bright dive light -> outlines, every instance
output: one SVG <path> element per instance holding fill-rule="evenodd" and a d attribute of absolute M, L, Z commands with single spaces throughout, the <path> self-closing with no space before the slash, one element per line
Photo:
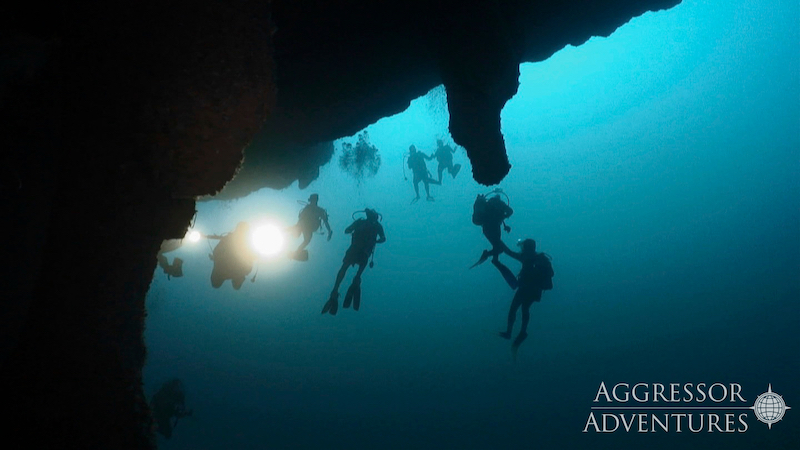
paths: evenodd
<path fill-rule="evenodd" d="M 185 239 L 187 239 L 190 243 L 194 243 L 198 242 L 201 238 L 201 234 L 199 231 L 195 230 L 189 230 L 186 235 Z"/>
<path fill-rule="evenodd" d="M 251 244 L 258 253 L 265 256 L 269 256 L 277 254 L 283 249 L 284 241 L 284 237 L 282 232 L 277 226 L 270 224 L 257 227 L 253 232 L 251 239 Z"/>

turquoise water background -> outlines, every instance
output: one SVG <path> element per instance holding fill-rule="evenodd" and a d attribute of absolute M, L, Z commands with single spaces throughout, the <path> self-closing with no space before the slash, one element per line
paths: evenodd
<path fill-rule="evenodd" d="M 157 269 L 147 299 L 145 390 L 150 397 L 167 378 L 182 378 L 193 417 L 181 419 L 171 440 L 158 439 L 162 449 L 354 449 L 705 448 L 800 448 L 800 411 L 792 409 L 770 430 L 750 413 L 746 433 L 616 433 L 609 435 L 582 432 L 600 383 L 739 382 L 750 405 L 771 384 L 790 406 L 800 408 L 800 136 L 800 7 L 796 1 L 686 0 L 674 9 L 639 16 L 607 38 L 594 38 L 578 48 L 568 47 L 545 62 L 521 65 L 520 90 L 502 112 L 502 125 L 512 169 L 501 185 L 515 210 L 505 242 L 530 237 L 553 258 L 555 288 L 531 308 L 530 336 L 513 362 L 508 341 L 499 338 L 513 293 L 490 263 L 468 270 L 488 243 L 470 219 L 474 196 L 489 189 L 474 183 L 464 149 L 457 149 L 454 161 L 465 165 L 458 177 L 431 188 L 436 201 L 411 204 L 413 188 L 403 175 L 403 155 L 410 144 L 430 154 L 438 138 L 450 141 L 444 91 L 441 87 L 412 102 L 406 111 L 365 128 L 383 160 L 377 175 L 357 182 L 338 167 L 339 148 L 353 136 L 335 142 L 337 153 L 308 189 L 261 190 L 240 200 L 199 202 L 195 227 L 203 233 L 225 233 L 242 220 L 292 225 L 307 195 L 317 192 L 335 231 L 330 243 L 319 234 L 310 242 L 308 263 L 277 257 L 260 261 L 256 279 L 235 292 L 227 282 L 220 290 L 210 287 L 210 247 L 204 239 L 167 255 L 184 259 L 184 277 L 169 279 Z M 374 268 L 365 271 L 361 311 L 341 310 L 336 317 L 320 314 L 350 239 L 343 232 L 353 212 L 369 206 L 381 212 L 388 242 L 377 247 Z M 343 296 L 355 269 L 350 270 L 341 290 Z M 513 271 L 520 266 L 503 256 Z"/>

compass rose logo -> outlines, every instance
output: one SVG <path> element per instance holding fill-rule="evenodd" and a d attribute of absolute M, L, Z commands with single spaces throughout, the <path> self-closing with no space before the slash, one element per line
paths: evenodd
<path fill-rule="evenodd" d="M 773 392 L 770 383 L 768 391 L 758 396 L 751 408 L 754 412 L 757 419 L 762 422 L 767 424 L 771 430 L 771 425 L 781 420 L 784 415 L 785 411 L 791 409 L 785 402 L 781 396 Z"/>

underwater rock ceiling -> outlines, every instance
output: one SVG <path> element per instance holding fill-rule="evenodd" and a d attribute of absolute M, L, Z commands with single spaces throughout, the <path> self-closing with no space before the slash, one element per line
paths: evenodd
<path fill-rule="evenodd" d="M 259 137 L 247 148 L 245 161 L 237 177 L 221 192 L 220 198 L 236 198 L 265 186 L 281 188 L 298 179 L 302 188 L 309 183 L 331 156 L 334 148 L 318 144 L 354 134 L 377 120 L 403 111 L 411 101 L 443 83 L 447 91 L 451 135 L 457 143 L 465 148 L 472 164 L 474 180 L 484 185 L 499 184 L 510 169 L 500 128 L 500 111 L 517 90 L 520 63 L 543 61 L 567 45 L 580 45 L 593 36 L 607 36 L 631 18 L 648 11 L 673 7 L 679 0 L 626 0 L 494 1 L 468 2 L 447 0 L 366 2 L 355 0 L 324 2 L 304 0 L 275 0 L 273 8 L 277 95 L 276 112 L 268 119 Z M 286 154 L 297 154 L 306 165 L 289 161 Z"/>
<path fill-rule="evenodd" d="M 0 104 L 4 138 L 4 209 L 11 225 L 6 245 L 7 281 L 0 317 L 2 380 L 8 392 L 5 403 L 14 414 L 3 421 L 9 436 L 24 437 L 30 448 L 155 448 L 149 412 L 142 388 L 144 304 L 161 240 L 182 237 L 195 212 L 195 198 L 216 193 L 239 171 L 224 193 L 230 199 L 266 186 L 281 188 L 299 180 L 302 187 L 312 181 L 332 154 L 331 141 L 405 109 L 410 101 L 442 83 L 447 89 L 453 139 L 467 149 L 476 182 L 489 185 L 500 182 L 510 169 L 500 129 L 499 111 L 518 89 L 519 63 L 541 61 L 567 45 L 579 45 L 592 36 L 606 36 L 636 15 L 673 6 L 680 0 L 420 1 L 293 0 L 220 2 L 179 0 L 168 2 L 87 2 L 42 9 L 32 4 L 14 22 L 0 28 Z"/>

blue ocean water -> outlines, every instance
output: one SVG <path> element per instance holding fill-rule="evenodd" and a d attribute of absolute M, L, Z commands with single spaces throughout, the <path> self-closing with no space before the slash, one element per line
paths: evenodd
<path fill-rule="evenodd" d="M 768 428 L 747 409 L 747 432 L 584 432 L 600 383 L 740 383 L 748 407 L 770 385 L 791 406 L 800 405 L 800 122 L 800 7 L 796 1 L 686 0 L 674 9 L 637 17 L 607 38 L 594 38 L 578 48 L 566 48 L 545 62 L 521 65 L 520 90 L 502 112 L 502 125 L 512 169 L 502 185 L 515 212 L 503 237 L 508 244 L 529 236 L 553 259 L 555 288 L 531 307 L 530 335 L 513 360 L 508 341 L 499 338 L 513 293 L 490 263 L 467 269 L 489 245 L 471 219 L 473 199 L 489 189 L 474 183 L 463 148 L 453 158 L 465 167 L 455 180 L 446 174 L 442 186 L 431 186 L 435 201 L 410 204 L 414 195 L 410 180 L 404 180 L 403 155 L 410 144 L 429 154 L 439 138 L 449 142 L 444 90 L 440 87 L 412 103 L 406 111 L 365 128 L 383 160 L 376 176 L 358 181 L 340 170 L 337 151 L 356 136 L 336 141 L 337 154 L 308 189 L 265 190 L 235 201 L 199 202 L 195 228 L 206 234 L 229 232 L 242 220 L 291 226 L 309 193 L 317 192 L 335 230 L 331 242 L 317 234 L 308 247 L 310 260 L 302 263 L 282 257 L 264 258 L 239 292 L 227 282 L 218 290 L 210 286 L 212 242 L 202 239 L 167 255 L 184 259 L 184 277 L 169 279 L 157 269 L 147 299 L 145 390 L 149 397 L 169 378 L 182 378 L 192 416 L 180 420 L 171 439 L 158 438 L 162 449 L 347 449 L 718 448 L 800 448 L 800 412 L 787 410 L 784 419 Z M 342 310 L 334 317 L 320 314 L 350 240 L 342 231 L 365 206 L 381 212 L 388 242 L 377 246 L 373 268 L 364 271 L 361 311 Z M 352 268 L 341 287 L 342 297 L 356 269 Z M 295 248 L 301 241 L 290 237 L 287 247 Z M 515 272 L 519 264 L 501 256 Z"/>

